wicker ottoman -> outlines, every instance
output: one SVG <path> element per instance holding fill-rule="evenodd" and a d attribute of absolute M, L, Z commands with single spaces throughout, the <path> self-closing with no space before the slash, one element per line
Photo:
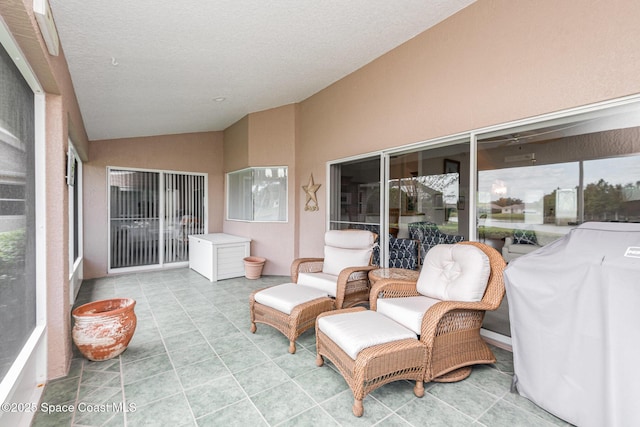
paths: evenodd
<path fill-rule="evenodd" d="M 257 329 L 256 323 L 261 323 L 269 325 L 283 333 L 290 341 L 289 352 L 293 354 L 296 350 L 295 341 L 302 333 L 314 326 L 316 318 L 319 314 L 334 309 L 335 305 L 334 299 L 328 297 L 326 292 L 313 288 L 293 283 L 286 283 L 279 285 L 254 291 L 250 296 L 250 304 L 251 332 L 255 333 Z"/>
<path fill-rule="evenodd" d="M 364 411 L 362 401 L 367 394 L 386 383 L 402 379 L 415 380 L 414 394 L 418 397 L 424 396 L 423 378 L 426 356 L 426 346 L 420 342 L 414 332 L 379 313 L 359 307 L 330 312 L 319 315 L 316 323 L 317 365 L 322 367 L 325 357 L 332 361 L 342 374 L 354 394 L 353 414 L 359 417 Z"/>

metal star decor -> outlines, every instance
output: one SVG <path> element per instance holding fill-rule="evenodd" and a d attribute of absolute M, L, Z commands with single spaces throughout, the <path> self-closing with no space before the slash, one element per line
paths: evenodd
<path fill-rule="evenodd" d="M 306 196 L 305 211 L 319 211 L 316 193 L 319 188 L 322 185 L 314 183 L 313 175 L 311 174 L 307 185 L 303 185 L 302 188 L 305 192 Z M 313 202 L 313 204 L 309 203 Z"/>

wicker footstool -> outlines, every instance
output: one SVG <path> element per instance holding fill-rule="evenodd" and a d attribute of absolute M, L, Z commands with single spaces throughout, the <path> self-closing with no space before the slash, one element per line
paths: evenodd
<path fill-rule="evenodd" d="M 355 416 L 361 417 L 364 411 L 362 401 L 367 394 L 386 383 L 403 379 L 415 380 L 414 394 L 418 397 L 424 396 L 423 378 L 426 356 L 426 346 L 419 341 L 415 333 L 385 316 L 376 312 L 359 307 L 330 312 L 319 315 L 316 323 L 317 365 L 322 367 L 325 357 L 332 361 L 342 374 L 354 394 L 353 412 Z"/>
<path fill-rule="evenodd" d="M 319 314 L 335 308 L 334 299 L 328 297 L 326 292 L 313 288 L 293 283 L 287 283 L 255 291 L 250 296 L 250 304 L 251 332 L 255 333 L 257 329 L 256 323 L 261 323 L 269 325 L 283 333 L 290 341 L 289 352 L 293 354 L 296 350 L 295 341 L 302 333 L 314 326 L 316 318 Z"/>

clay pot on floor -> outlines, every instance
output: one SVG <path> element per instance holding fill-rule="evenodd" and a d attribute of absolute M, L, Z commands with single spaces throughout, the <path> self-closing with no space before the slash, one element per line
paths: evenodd
<path fill-rule="evenodd" d="M 267 259 L 259 257 L 251 256 L 244 258 L 245 270 L 245 277 L 248 279 L 257 279 L 261 277 L 263 267 Z"/>
<path fill-rule="evenodd" d="M 117 298 L 92 302 L 78 307 L 71 312 L 75 321 L 71 334 L 74 342 L 82 354 L 88 359 L 94 361 L 102 361 L 116 357 L 126 349 L 135 331 L 137 320 L 134 310 L 136 301 L 129 298 Z"/>

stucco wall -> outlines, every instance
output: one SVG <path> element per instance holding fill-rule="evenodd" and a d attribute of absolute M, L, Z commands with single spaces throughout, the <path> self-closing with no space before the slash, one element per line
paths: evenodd
<path fill-rule="evenodd" d="M 633 0 L 619 0 L 608 2 L 593 0 L 566 1 L 542 0 L 528 2 L 505 0 L 480 0 L 455 15 L 304 101 L 300 105 L 296 151 L 297 184 L 301 185 L 312 171 L 318 183 L 326 184 L 326 162 L 344 157 L 402 145 L 632 94 L 640 93 L 640 27 L 636 24 L 640 11 L 640 2 Z M 326 193 L 322 190 L 319 194 L 320 212 L 305 212 L 303 203 L 298 203 L 300 256 L 314 256 L 322 253 L 322 236 L 326 222 Z"/>
<path fill-rule="evenodd" d="M 191 172 L 208 173 L 208 232 L 222 232 L 223 207 L 221 202 L 223 198 L 223 132 L 200 133 L 95 141 L 90 143 L 89 156 L 90 160 L 83 165 L 84 191 L 84 270 L 85 278 L 103 277 L 107 274 L 108 227 L 107 188 L 107 166 Z"/>
<path fill-rule="evenodd" d="M 232 126 L 234 132 L 225 131 L 225 147 L 232 141 L 240 146 L 233 153 L 246 154 L 246 159 L 242 162 L 225 148 L 225 169 L 231 171 L 247 167 L 288 166 L 288 221 L 284 223 L 257 223 L 238 221 L 224 221 L 224 232 L 251 238 L 251 255 L 267 258 L 263 274 L 280 275 L 289 275 L 290 265 L 297 252 L 296 239 L 296 208 L 300 190 L 295 181 L 296 173 L 295 154 L 297 105 L 288 105 L 280 107 L 251 114 Z M 226 137 L 231 135 L 235 136 L 227 141 Z M 246 152 L 242 147 L 246 142 Z M 232 164 L 237 168 L 229 168 Z"/>

